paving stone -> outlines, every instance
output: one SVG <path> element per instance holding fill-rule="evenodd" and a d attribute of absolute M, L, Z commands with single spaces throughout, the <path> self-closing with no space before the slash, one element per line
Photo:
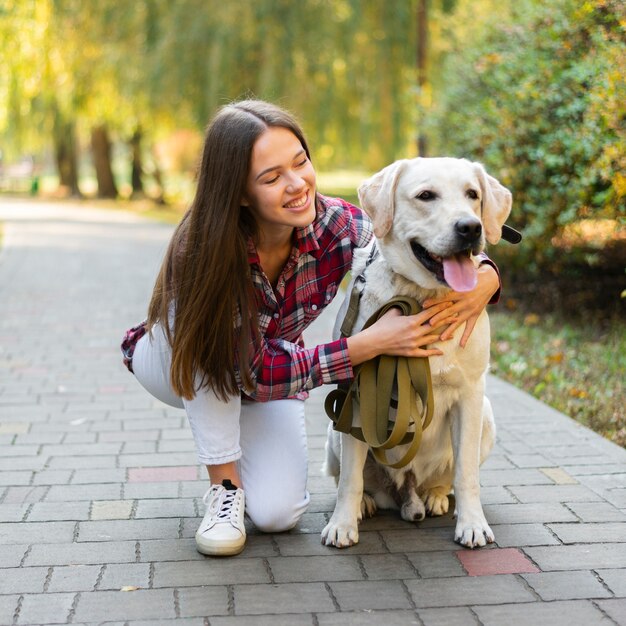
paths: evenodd
<path fill-rule="evenodd" d="M 626 522 L 626 514 L 613 505 L 606 502 L 595 502 L 593 503 L 568 503 L 568 508 L 572 510 L 583 522 L 602 522 L 617 521 Z"/>
<path fill-rule="evenodd" d="M 32 505 L 26 504 L 5 504 L 0 507 L 0 522 L 21 522 Z"/>
<path fill-rule="evenodd" d="M 48 592 L 68 592 L 91 591 L 94 589 L 102 566 L 98 565 L 71 565 L 71 566 L 54 567 L 47 589 Z M 27 568 L 31 570 L 36 568 Z"/>
<path fill-rule="evenodd" d="M 508 504 L 486 505 L 483 507 L 485 515 L 489 523 L 494 525 L 501 524 L 539 523 L 577 521 L 576 517 L 564 504 L 547 502 L 540 504 L 536 503 L 520 504 Z"/>
<path fill-rule="evenodd" d="M 500 548 L 507 547 L 518 547 L 540 545 L 560 545 L 560 542 L 548 528 L 541 524 L 506 524 L 496 525 L 492 524 L 491 527 L 495 535 L 496 543 Z"/>
<path fill-rule="evenodd" d="M 335 613 L 324 613 L 317 616 L 317 623 L 321 626 L 379 626 L 384 623 L 387 626 L 409 626 L 422 624 L 414 611 L 404 610 L 385 610 L 378 611 L 366 609 L 347 612 Z M 310 620 L 307 625 L 311 623 Z"/>
<path fill-rule="evenodd" d="M 51 522 L 31 523 L 27 522 L 19 523 L 3 523 L 0 527 L 0 542 L 6 544 L 39 543 L 43 544 L 52 543 L 72 542 L 75 528 L 75 524 L 71 522 L 56 522 Z"/>
<path fill-rule="evenodd" d="M 100 564 L 122 562 L 136 562 L 135 541 L 106 541 L 108 542 L 55 544 L 38 544 L 33 546 L 25 561 L 25 565 L 31 566 L 40 565 L 57 565 Z"/>
<path fill-rule="evenodd" d="M 267 559 L 276 583 L 293 582 L 337 581 L 348 580 L 363 580 L 363 575 L 356 555 L 346 555 L 341 557 L 329 556 L 272 557 Z"/>
<path fill-rule="evenodd" d="M 70 481 L 72 474 L 72 470 L 44 470 L 34 473 L 33 484 L 36 485 L 43 485 L 66 484 Z"/>
<path fill-rule="evenodd" d="M 137 500 L 156 498 L 156 499 L 171 498 L 177 498 L 179 493 L 179 483 L 175 482 L 132 483 L 127 482 L 123 486 L 124 497 L 128 499 L 139 499 Z M 187 497 L 184 493 L 181 497 Z"/>
<path fill-rule="evenodd" d="M 9 487 L 6 491 L 3 500 L 3 504 L 21 504 L 39 502 L 47 495 L 49 487 L 45 486 L 17 486 L 15 487 Z"/>
<path fill-rule="evenodd" d="M 112 500 L 120 498 L 121 488 L 121 484 L 92 484 L 88 485 L 55 485 L 51 487 L 45 498 L 47 502 L 61 502 L 74 501 L 97 500 Z"/>
<path fill-rule="evenodd" d="M 525 548 L 524 552 L 539 566 L 542 571 L 569 570 L 585 570 L 603 568 L 621 568 L 626 562 L 626 543 L 604 544 L 569 545 Z"/>
<path fill-rule="evenodd" d="M 457 550 L 456 555 L 469 576 L 480 576 L 510 574 L 514 574 L 532 572 L 538 572 L 539 570 L 520 550 L 513 548 L 502 548 L 492 547 L 488 549 L 484 548 L 480 550 Z"/>
<path fill-rule="evenodd" d="M 533 602 L 537 599 L 515 575 L 499 575 L 495 576 L 463 577 L 415 580 L 405 581 L 417 608 L 421 608 L 462 606 L 474 603 L 473 599 L 482 604 L 523 603 Z"/>
<path fill-rule="evenodd" d="M 103 541 L 114 541 L 152 539 L 164 539 L 178 536 L 179 521 L 175 519 L 160 519 L 156 520 L 116 520 L 79 522 L 78 542 Z"/>
<path fill-rule="evenodd" d="M 368 580 L 410 579 L 418 577 L 417 570 L 414 564 L 403 554 L 378 554 L 374 555 L 364 555 L 359 558 L 365 571 Z"/>
<path fill-rule="evenodd" d="M 238 585 L 234 586 L 235 615 L 278 614 L 295 612 L 300 613 L 313 613 L 333 612 L 335 608 L 327 589 L 323 583 L 315 582 L 311 583 L 303 583 L 264 585 Z"/>
<path fill-rule="evenodd" d="M 3 422 L 4 423 L 0 423 L 0 434 L 19 434 L 28 433 L 30 426 L 30 424 L 26 422 Z"/>
<path fill-rule="evenodd" d="M 207 559 L 203 555 L 197 552 L 194 539 L 179 539 L 154 540 L 145 540 L 140 542 L 141 562 L 154 562 L 200 560 Z M 245 555 L 251 555 L 249 551 L 251 539 L 249 536 L 245 551 Z"/>
<path fill-rule="evenodd" d="M 135 431 L 105 432 L 99 433 L 99 442 L 116 442 L 139 441 L 155 441 L 159 439 L 160 431 L 156 429 L 151 430 Z"/>
<path fill-rule="evenodd" d="M 186 480 L 195 480 L 198 476 L 198 471 L 197 466 L 175 467 L 138 467 L 126 466 L 128 469 L 128 483 L 139 482 L 166 482 Z"/>
<path fill-rule="evenodd" d="M 596 572 L 605 583 L 617 597 L 626 597 L 626 569 L 597 569 Z"/>
<path fill-rule="evenodd" d="M 234 616 L 223 616 L 211 617 L 210 622 L 211 626 L 311 626 L 314 622 L 311 614 L 297 614 L 274 615 Z M 318 624 L 321 626 L 324 622 L 318 618 Z M 328 614 L 322 614 L 323 617 Z"/>
<path fill-rule="evenodd" d="M 566 572 L 546 572 L 522 574 L 522 576 L 542 599 L 546 601 L 603 598 L 613 597 L 611 593 L 601 584 L 592 571 L 568 571 Z"/>
<path fill-rule="evenodd" d="M 188 586 L 269 583 L 270 576 L 262 559 L 254 558 L 245 558 L 243 559 L 204 559 L 200 561 L 158 563 L 154 564 L 154 573 L 153 584 L 154 588 L 163 587 L 183 587 Z"/>
<path fill-rule="evenodd" d="M 44 567 L 26 568 L 15 568 L 0 569 L 0 594 L 14 594 L 37 593 L 42 593 L 44 589 L 44 583 L 48 574 L 48 568 Z"/>
<path fill-rule="evenodd" d="M 123 483 L 126 479 L 126 470 L 122 469 L 114 468 L 102 468 L 98 469 L 79 469 L 74 472 L 72 479 L 72 484 L 83 484 L 106 483 Z"/>
<path fill-rule="evenodd" d="M 19 595 L 8 595 L 4 596 L 0 596 L 0 624 L 13 624 L 13 620 L 15 612 L 18 606 L 19 599 Z"/>
<path fill-rule="evenodd" d="M 435 551 L 434 552 L 412 553 L 408 553 L 407 557 L 416 569 L 422 578 L 446 578 L 456 576 L 466 576 L 466 573 L 456 555 L 453 551 Z"/>
<path fill-rule="evenodd" d="M 119 590 L 124 587 L 135 586 L 143 589 L 150 587 L 150 565 L 147 563 L 124 563 L 120 564 L 108 564 L 105 568 L 98 586 L 98 590 Z"/>
<path fill-rule="evenodd" d="M 132 511 L 134 500 L 118 500 L 108 501 L 104 500 L 102 501 L 96 501 L 92 503 L 90 519 L 93 521 L 100 520 L 125 519 L 129 519 Z"/>
<path fill-rule="evenodd" d="M 539 470 L 552 480 L 556 484 L 577 484 L 578 482 L 573 476 L 561 468 L 551 467 L 544 467 Z"/>
<path fill-rule="evenodd" d="M 30 485 L 33 475 L 33 471 L 17 471 L 13 472 L 9 471 L 4 471 L 0 473 L 0 485 Z"/>
<path fill-rule="evenodd" d="M 229 600 L 227 588 L 224 586 L 213 586 L 209 587 L 182 588 L 177 591 L 181 617 L 210 616 L 213 624 L 213 616 L 226 615 L 229 613 Z"/>
<path fill-rule="evenodd" d="M 123 620 L 121 621 L 159 619 L 176 617 L 173 590 L 159 589 L 157 590 L 139 590 L 130 592 L 110 591 L 100 591 L 86 594 L 82 594 L 75 613 L 74 621 L 90 621 L 95 622 L 115 620 Z"/>
<path fill-rule="evenodd" d="M 28 518 L 28 522 L 45 521 L 77 521 L 89 519 L 90 502 L 39 502 L 32 505 Z"/>
<path fill-rule="evenodd" d="M 402 583 L 398 581 L 358 581 L 356 582 L 330 582 L 329 585 L 342 611 L 386 609 L 411 609 L 411 602 Z"/>
<path fill-rule="evenodd" d="M 19 566 L 29 546 L 25 544 L 20 544 L 18 545 L 0 545 L 0 561 L 1 567 L 11 568 Z"/>
<path fill-rule="evenodd" d="M 538 485 L 536 486 L 511 486 L 510 489 L 514 496 L 524 503 L 541 503 L 564 502 L 583 502 L 600 501 L 601 497 L 583 485 Z"/>
<path fill-rule="evenodd" d="M 33 595 L 24 595 L 17 624 L 49 624 L 66 623 L 74 600 L 75 594 L 69 593 L 53 593 L 55 594 Z"/>
<path fill-rule="evenodd" d="M 592 603 L 587 601 L 563 601 L 561 602 L 521 604 L 502 604 L 498 606 L 474 606 L 473 609 L 483 626 L 501 626 L 505 624 L 509 626 L 527 626 L 531 624 L 548 624 L 574 626 L 604 625 L 609 626 L 610 623 Z"/>
<path fill-rule="evenodd" d="M 616 624 L 626 624 L 626 599 L 612 599 L 610 600 L 602 600 L 596 602 L 600 609 L 606 613 Z"/>
<path fill-rule="evenodd" d="M 89 457 L 77 456 L 60 456 L 52 457 L 49 462 L 50 469 L 76 469 L 99 468 L 115 468 L 117 463 L 117 457 L 113 455 L 99 455 Z"/>
<path fill-rule="evenodd" d="M 607 522 L 605 523 L 591 523 L 583 524 L 579 523 L 569 524 L 550 524 L 548 526 L 559 538 L 564 544 L 581 543 L 609 543 L 622 542 L 626 541 L 626 523 Z"/>
<path fill-rule="evenodd" d="M 422 624 L 425 626 L 465 626 L 477 624 L 475 617 L 468 607 L 454 607 L 452 608 L 419 609 L 418 614 Z"/>
<path fill-rule="evenodd" d="M 542 472 L 532 468 L 528 469 L 503 469 L 488 471 L 484 471 L 481 467 L 480 478 L 481 485 L 489 486 L 498 485 L 550 485 L 553 481 Z"/>
<path fill-rule="evenodd" d="M 453 529 L 447 527 L 441 528 L 424 528 L 414 527 L 407 530 L 394 530 L 381 532 L 384 541 L 388 548 L 392 553 L 397 552 L 408 552 L 449 550 L 455 548 Z"/>
<path fill-rule="evenodd" d="M 175 499 L 161 499 L 139 500 L 135 514 L 135 519 L 143 518 L 182 517 L 196 517 L 196 512 L 193 500 L 189 499 Z"/>

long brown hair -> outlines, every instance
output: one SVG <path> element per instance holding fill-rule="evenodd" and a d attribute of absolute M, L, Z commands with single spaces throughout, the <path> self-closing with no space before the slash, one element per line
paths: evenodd
<path fill-rule="evenodd" d="M 172 348 L 172 358 L 170 376 L 173 389 L 179 396 L 191 399 L 199 387 L 209 387 L 223 400 L 240 393 L 236 375 L 238 368 L 243 389 L 253 387 L 250 369 L 250 351 L 259 337 L 256 300 L 248 262 L 247 243 L 250 236 L 256 241 L 258 230 L 252 213 L 241 205 L 249 173 L 253 145 L 259 136 L 269 127 L 282 127 L 294 132 L 310 159 L 308 146 L 299 125 L 291 115 L 275 105 L 260 100 L 246 100 L 229 104 L 219 110 L 209 125 L 206 133 L 195 198 L 173 235 L 156 281 L 148 311 L 148 328 L 160 321 Z M 237 314 L 241 316 L 239 337 L 234 331 Z M 171 332 L 171 303 L 176 303 Z M 239 355 L 236 360 L 236 341 Z"/>

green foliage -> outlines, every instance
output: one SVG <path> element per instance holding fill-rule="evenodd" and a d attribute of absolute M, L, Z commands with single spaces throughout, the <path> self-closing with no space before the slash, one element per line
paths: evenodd
<path fill-rule="evenodd" d="M 512 221 L 524 230 L 526 237 L 524 248 L 537 266 L 553 262 L 555 253 L 549 242 L 568 224 L 585 217 L 616 217 L 626 212 L 626 9 L 622 0 L 555 0 L 547 4 L 531 2 L 518 4 L 518 11 L 503 19 L 501 14 L 486 22 L 468 45 L 448 55 L 445 67 L 443 92 L 432 120 L 432 132 L 439 140 L 439 151 L 480 160 L 514 192 L 514 206 Z"/>
<path fill-rule="evenodd" d="M 623 331 L 623 322 L 618 318 L 601 322 L 591 317 L 578 324 L 564 323 L 561 316 L 491 312 L 492 344 L 491 372 L 511 382 L 618 444 L 626 447 L 626 407 L 624 403 L 624 372 L 626 368 L 626 336 Z"/>

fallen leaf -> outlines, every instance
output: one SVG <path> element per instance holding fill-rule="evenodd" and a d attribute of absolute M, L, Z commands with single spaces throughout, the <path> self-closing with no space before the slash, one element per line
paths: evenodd
<path fill-rule="evenodd" d="M 136 590 L 140 589 L 139 587 L 135 586 L 125 586 L 120 589 L 120 590 L 124 592 L 136 591 Z"/>

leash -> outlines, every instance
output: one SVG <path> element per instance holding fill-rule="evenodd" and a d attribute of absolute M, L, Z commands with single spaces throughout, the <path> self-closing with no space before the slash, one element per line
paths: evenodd
<path fill-rule="evenodd" d="M 430 424 L 433 414 L 433 389 L 428 358 L 400 357 L 381 355 L 356 367 L 354 379 L 351 384 L 340 385 L 328 394 L 325 401 L 325 410 L 335 430 L 349 434 L 368 444 L 376 460 L 389 467 L 400 468 L 406 465 L 415 457 L 421 443 L 423 430 Z M 399 296 L 387 303 L 369 318 L 363 329 L 373 324 L 392 307 L 399 307 L 404 315 L 413 315 L 422 310 L 416 300 L 407 296 Z M 399 445 L 409 444 L 408 449 L 399 461 L 393 463 L 388 460 L 385 451 Z M 353 427 L 353 400 L 360 404 L 361 428 Z M 395 421 L 389 420 L 389 407 L 397 408 Z M 396 404 L 392 397 L 394 382 L 397 382 L 398 400 Z M 418 407 L 417 397 L 421 400 L 421 413 Z M 351 301 L 357 289 L 353 289 Z M 341 332 L 347 324 L 345 320 Z"/>

